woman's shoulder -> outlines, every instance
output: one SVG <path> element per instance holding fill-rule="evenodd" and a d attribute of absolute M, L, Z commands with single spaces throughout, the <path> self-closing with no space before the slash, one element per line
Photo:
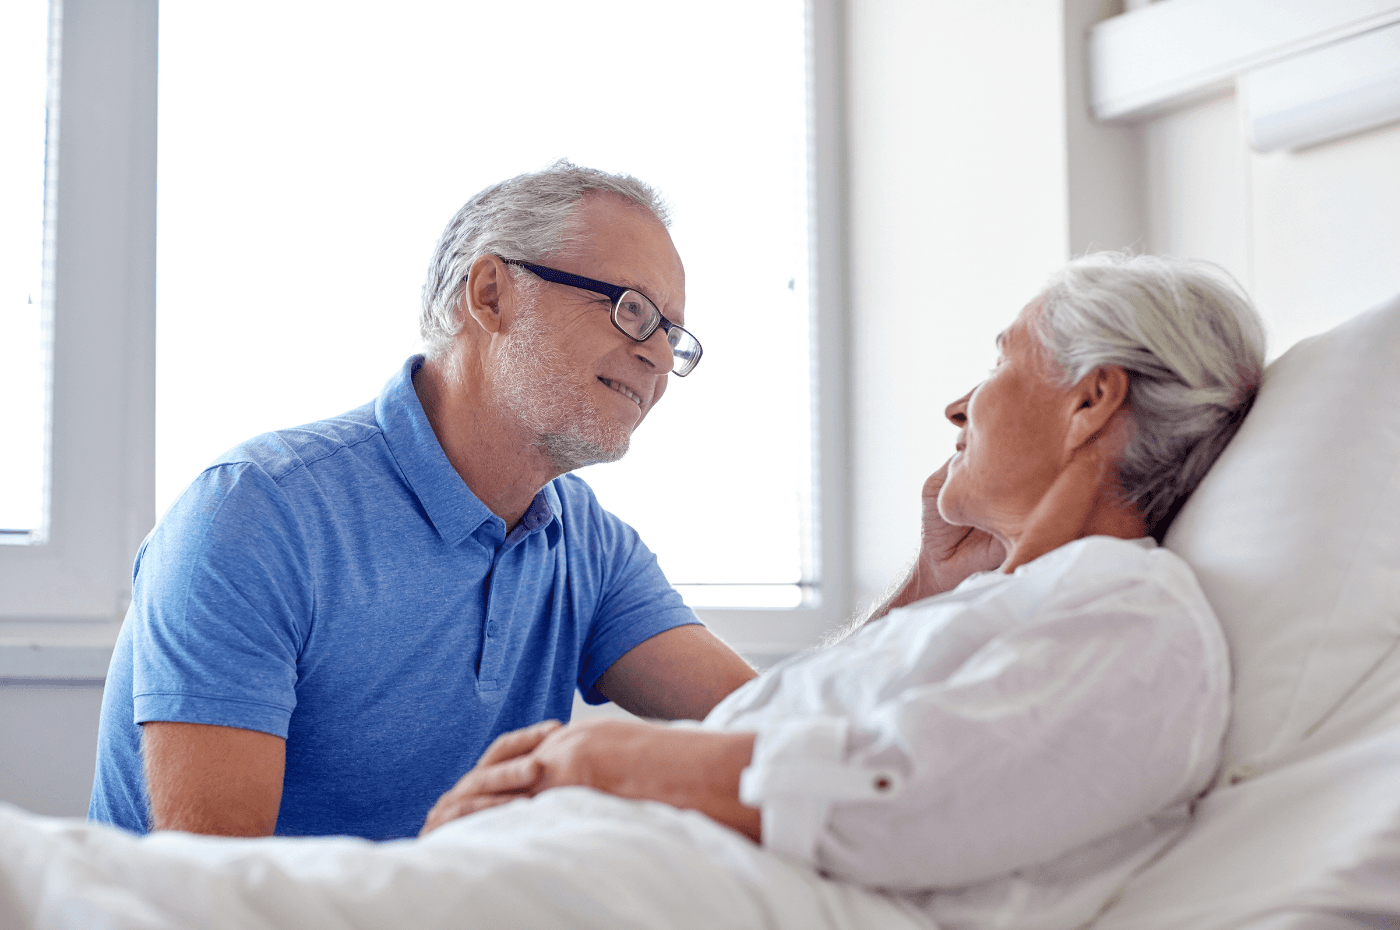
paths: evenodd
<path fill-rule="evenodd" d="M 1117 537 L 1096 535 L 1074 540 L 1017 569 L 1017 573 L 1070 575 L 1078 577 L 1108 577 L 1138 574 L 1144 578 L 1173 583 L 1185 582 L 1195 587 L 1194 574 L 1186 562 L 1173 552 L 1160 546 L 1151 538 L 1126 539 Z"/>
<path fill-rule="evenodd" d="M 1082 608 L 1093 602 L 1103 601 L 1157 615 L 1164 620 L 1174 618 L 1212 640 L 1220 640 L 1219 623 L 1190 566 L 1181 557 L 1148 538 L 1131 540 L 1105 536 L 1092 536 L 1073 541 L 1016 570 L 1028 589 L 1033 589 L 1042 600 L 1042 608 L 1056 601 Z"/>

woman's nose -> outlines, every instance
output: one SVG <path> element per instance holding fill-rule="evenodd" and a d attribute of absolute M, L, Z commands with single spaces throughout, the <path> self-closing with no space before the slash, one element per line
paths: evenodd
<path fill-rule="evenodd" d="M 956 426 L 960 428 L 966 426 L 967 417 L 966 413 L 967 405 L 972 392 L 970 391 L 947 406 L 945 413 L 946 418 Z"/>

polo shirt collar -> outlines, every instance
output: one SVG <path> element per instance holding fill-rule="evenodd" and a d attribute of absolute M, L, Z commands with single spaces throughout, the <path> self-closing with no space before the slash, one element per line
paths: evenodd
<path fill-rule="evenodd" d="M 431 523 L 446 543 L 456 546 L 473 536 L 496 547 L 506 540 L 504 522 L 480 501 L 452 467 L 426 417 L 413 385 L 413 378 L 424 362 L 423 355 L 415 355 L 389 380 L 375 404 L 375 416 L 389 450 L 411 490 L 417 498 Z M 551 545 L 558 539 L 562 505 L 551 481 L 536 497 L 517 527 L 531 533 L 550 527 L 548 538 Z"/>

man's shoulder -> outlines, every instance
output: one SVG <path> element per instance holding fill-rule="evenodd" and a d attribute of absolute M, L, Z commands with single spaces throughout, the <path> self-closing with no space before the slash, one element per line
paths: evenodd
<path fill-rule="evenodd" d="M 339 453 L 356 450 L 364 443 L 383 435 L 375 416 L 373 402 L 340 415 L 289 428 L 264 433 L 238 444 L 215 460 L 209 467 L 253 465 L 277 482 L 298 470 L 328 460 Z"/>
<path fill-rule="evenodd" d="M 592 488 L 582 477 L 569 473 L 555 479 L 545 488 L 547 496 L 552 489 L 557 504 L 556 512 L 566 532 L 572 534 L 595 534 L 602 532 L 610 536 L 620 533 L 633 537 L 637 534 L 627 523 L 612 513 L 599 499 Z"/>
<path fill-rule="evenodd" d="M 555 496 L 551 501 L 568 545 L 569 559 L 628 561 L 638 556 L 654 559 L 641 536 L 630 524 L 607 509 L 605 500 L 601 501 L 585 480 L 573 474 L 567 474 L 553 480 L 546 488 L 546 496 L 552 491 Z"/>

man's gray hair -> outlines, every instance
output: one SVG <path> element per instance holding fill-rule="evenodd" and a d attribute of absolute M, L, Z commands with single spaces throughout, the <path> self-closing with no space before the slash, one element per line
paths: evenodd
<path fill-rule="evenodd" d="M 1077 382 L 1099 366 L 1122 366 L 1130 377 L 1127 401 L 1136 429 L 1125 451 L 1118 476 L 1126 499 L 1140 508 L 1150 532 L 1160 540 L 1172 518 L 1231 439 L 1252 404 L 1264 374 L 1265 335 L 1262 321 L 1239 285 L 1225 270 L 1209 263 L 1105 251 L 1078 258 L 1053 275 L 1042 296 L 1038 327 L 1040 340 L 1063 369 L 1068 385 Z"/>
<path fill-rule="evenodd" d="M 431 359 L 444 353 L 463 324 L 455 312 L 471 266 L 480 256 L 494 254 L 506 259 L 534 261 L 568 250 L 579 232 L 570 224 L 576 210 L 588 192 L 614 193 L 651 212 L 664 226 L 670 226 L 669 210 L 656 190 L 633 177 L 577 166 L 562 158 L 539 172 L 522 174 L 487 188 L 470 199 L 454 216 L 439 239 L 423 290 L 420 332 L 426 355 Z"/>

